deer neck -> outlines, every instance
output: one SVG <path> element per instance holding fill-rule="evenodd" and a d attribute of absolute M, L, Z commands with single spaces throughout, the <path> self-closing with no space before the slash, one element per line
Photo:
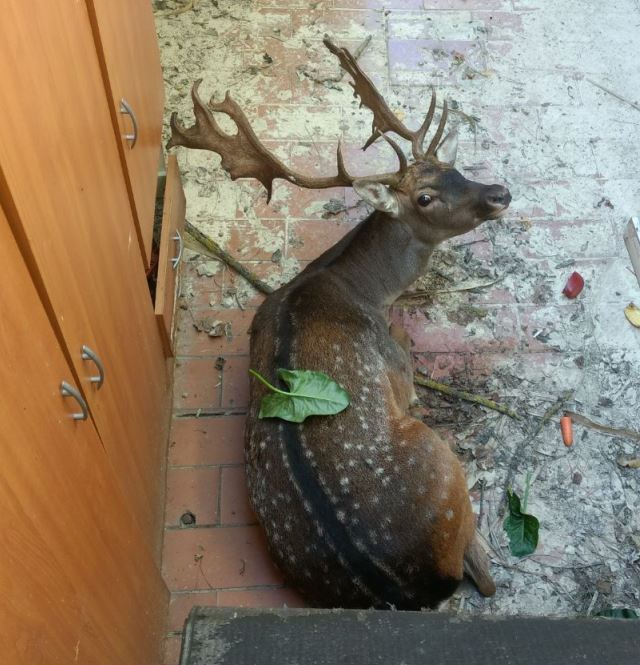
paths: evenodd
<path fill-rule="evenodd" d="M 400 219 L 391 218 L 384 213 L 376 211 L 361 224 L 341 253 L 332 263 L 331 269 L 347 283 L 354 300 L 365 301 L 370 305 L 382 309 L 389 306 L 426 270 L 429 259 L 435 246 L 418 239 L 409 225 Z"/>

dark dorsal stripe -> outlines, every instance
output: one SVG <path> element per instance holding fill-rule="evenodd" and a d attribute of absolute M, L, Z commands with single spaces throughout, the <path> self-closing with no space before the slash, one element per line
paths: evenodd
<path fill-rule="evenodd" d="M 399 586 L 364 553 L 356 547 L 345 525 L 339 521 L 334 508 L 309 461 L 303 454 L 298 425 L 283 420 L 281 430 L 284 437 L 284 446 L 290 469 L 303 497 L 311 504 L 312 515 L 318 522 L 338 552 L 343 555 L 349 572 L 353 577 L 357 576 L 372 593 L 384 602 L 403 608 L 409 599 Z M 279 349 L 275 359 L 276 367 L 292 368 L 291 348 L 292 338 L 291 313 L 289 307 L 298 289 L 304 285 L 304 280 L 291 290 L 281 304 L 278 323 Z"/>

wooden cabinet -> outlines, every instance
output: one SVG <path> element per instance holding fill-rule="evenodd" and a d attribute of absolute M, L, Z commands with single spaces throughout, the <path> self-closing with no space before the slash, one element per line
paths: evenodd
<path fill-rule="evenodd" d="M 96 40 L 121 156 L 125 169 L 126 181 L 137 224 L 138 237 L 146 267 L 150 261 L 156 181 L 155 175 L 159 160 L 164 100 L 164 90 L 153 16 L 150 10 L 150 0 L 87 0 Z"/>
<path fill-rule="evenodd" d="M 131 510 L 149 540 L 158 539 L 161 504 L 160 461 L 168 418 L 169 379 L 148 288 L 105 92 L 86 6 L 82 3 L 37 2 L 37 11 L 25 3 L 10 3 L 0 24 L 0 80 L 5 91 L 2 128 L 0 132 L 0 167 L 4 175 L 5 197 L 13 212 L 11 220 L 56 325 L 118 479 L 129 498 Z M 81 357 L 85 344 L 97 354 L 105 368 L 104 385 L 98 389 L 91 377 L 96 375 L 96 364 Z"/>
<path fill-rule="evenodd" d="M 63 378 L 73 383 L 73 371 L 62 352 L 8 224 L 0 208 L 0 262 L 11 279 L 0 284 L 0 357 L 0 384 L 4 387 L 0 401 L 0 552 L 0 588 L 0 652 L 5 665 L 29 663 L 103 663 L 107 665 L 158 662 L 167 593 L 149 549 L 116 482 L 92 420 L 74 421 L 70 415 L 79 409 L 73 398 L 62 398 L 59 387 Z"/>
<path fill-rule="evenodd" d="M 170 414 L 171 369 L 165 355 L 170 349 L 176 273 L 171 266 L 176 243 L 172 239 L 184 220 L 184 199 L 175 161 L 167 181 L 165 220 L 157 304 L 152 301 L 146 275 L 154 212 L 162 106 L 161 76 L 150 3 L 92 0 L 56 3 L 49 0 L 15 0 L 4 6 L 0 26 L 0 84 L 3 95 L 3 120 L 0 126 L 0 258 L 6 275 L 0 287 L 0 460 L 0 650 L 3 665 L 68 663 L 105 664 L 158 663 L 168 597 L 160 572 L 165 455 Z M 112 104 L 119 94 L 148 103 L 139 105 L 139 162 L 119 136 L 130 129 Z M 111 48 L 121 42 L 129 47 L 131 60 L 107 57 Z M 63 379 L 77 392 L 77 398 L 60 393 Z"/>

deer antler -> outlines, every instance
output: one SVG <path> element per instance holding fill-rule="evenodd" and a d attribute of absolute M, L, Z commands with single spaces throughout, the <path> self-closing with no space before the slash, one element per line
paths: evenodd
<path fill-rule="evenodd" d="M 319 189 L 352 185 L 355 179 L 346 171 L 340 142 L 337 149 L 337 175 L 328 177 L 313 177 L 295 172 L 284 164 L 259 141 L 243 111 L 227 92 L 224 101 L 204 103 L 198 93 L 201 80 L 196 80 L 192 89 L 195 123 L 192 127 L 185 127 L 178 121 L 176 112 L 172 114 L 170 123 L 172 132 L 167 148 L 178 146 L 211 150 L 221 155 L 222 159 L 221 165 L 230 175 L 232 179 L 247 177 L 257 178 L 268 192 L 267 203 L 271 197 L 274 179 L 281 178 L 304 188 Z M 364 150 L 381 136 L 390 144 L 398 157 L 400 166 L 398 172 L 365 177 L 393 186 L 398 184 L 408 169 L 406 158 L 400 147 L 385 134 L 390 131 L 411 142 L 413 155 L 417 161 L 433 155 L 442 137 L 447 117 L 447 106 L 445 101 L 437 130 L 427 150 L 423 150 L 422 144 L 434 116 L 436 104 L 435 90 L 432 94 L 430 107 L 423 123 L 417 131 L 411 131 L 394 115 L 367 75 L 362 72 L 355 59 L 347 49 L 339 48 L 326 37 L 324 43 L 331 52 L 337 56 L 343 69 L 353 77 L 354 95 L 359 96 L 363 105 L 369 108 L 374 114 L 372 134 L 365 144 Z M 229 134 L 221 129 L 213 114 L 218 112 L 227 114 L 237 125 L 237 133 Z"/>
<path fill-rule="evenodd" d="M 338 47 L 328 37 L 322 41 L 330 51 L 338 57 L 341 66 L 353 79 L 354 96 L 360 96 L 361 106 L 365 106 L 373 112 L 372 134 L 363 147 L 365 151 L 381 134 L 385 136 L 386 132 L 391 131 L 411 142 L 413 155 L 416 160 L 421 160 L 428 156 L 433 156 L 442 137 L 448 114 L 446 100 L 443 105 L 443 110 L 437 130 L 427 150 L 423 150 L 423 142 L 434 116 L 436 104 L 435 90 L 433 90 L 429 110 L 420 128 L 416 131 L 409 130 L 390 109 L 370 79 L 360 68 L 355 59 L 347 49 Z"/>
<path fill-rule="evenodd" d="M 196 123 L 191 127 L 185 127 L 177 120 L 177 113 L 172 114 L 170 124 L 173 132 L 166 148 L 177 146 L 211 150 L 221 155 L 222 159 L 221 165 L 230 174 L 231 178 L 252 177 L 260 181 L 268 192 L 267 203 L 271 197 L 274 178 L 281 178 L 305 188 L 318 189 L 351 185 L 354 179 L 345 169 L 340 143 L 338 144 L 337 155 L 338 175 L 330 177 L 312 177 L 297 173 L 286 166 L 262 144 L 254 132 L 241 108 L 230 96 L 228 92 L 222 102 L 205 104 L 197 93 L 202 80 L 197 80 L 191 89 Z M 212 112 L 221 112 L 226 114 L 236 122 L 238 130 L 236 134 L 228 134 L 221 129 Z"/>

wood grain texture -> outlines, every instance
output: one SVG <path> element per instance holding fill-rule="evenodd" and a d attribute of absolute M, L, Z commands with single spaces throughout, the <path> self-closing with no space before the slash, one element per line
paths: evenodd
<path fill-rule="evenodd" d="M 103 664 L 158 663 L 168 594 L 148 547 L 117 484 L 92 420 L 74 422 L 69 415 L 78 409 L 74 400 L 60 396 L 59 385 L 63 378 L 73 383 L 71 370 L 62 353 L 3 212 L 0 207 L 0 261 L 11 278 L 0 285 L 0 352 L 3 358 L 0 368 L 1 397 L 0 402 L 0 506 L 0 588 L 0 651 L 4 665 L 21 665 L 25 663 L 97 663 Z"/>
<path fill-rule="evenodd" d="M 121 158 L 126 175 L 128 191 L 137 221 L 138 237 L 146 268 L 150 262 L 158 161 L 160 148 L 164 102 L 164 86 L 151 3 L 146 0 L 87 0 L 102 69 L 110 102 L 113 124 L 117 135 Z M 124 136 L 133 130 L 129 116 L 120 114 L 120 101 L 125 98 L 134 111 L 138 121 L 138 139 L 132 149 Z"/>
<path fill-rule="evenodd" d="M 0 190 L 10 222 L 31 270 L 59 338 L 64 341 L 115 474 L 148 541 L 159 545 L 163 480 L 161 469 L 168 423 L 169 380 L 144 272 L 87 10 L 84 3 L 51 3 L 44 0 L 31 0 L 6 6 L 0 26 L 0 79 L 3 83 L 4 116 L 0 136 Z M 106 381 L 100 391 L 88 381 L 96 366 L 80 357 L 83 343 L 98 353 L 106 368 Z"/>
<path fill-rule="evenodd" d="M 173 355 L 173 324 L 179 271 L 180 267 L 173 269 L 172 264 L 172 258 L 176 256 L 177 245 L 174 239 L 177 230 L 183 236 L 185 222 L 186 202 L 178 166 L 177 157 L 173 153 L 168 158 L 158 266 L 155 312 L 165 351 L 169 355 Z"/>

